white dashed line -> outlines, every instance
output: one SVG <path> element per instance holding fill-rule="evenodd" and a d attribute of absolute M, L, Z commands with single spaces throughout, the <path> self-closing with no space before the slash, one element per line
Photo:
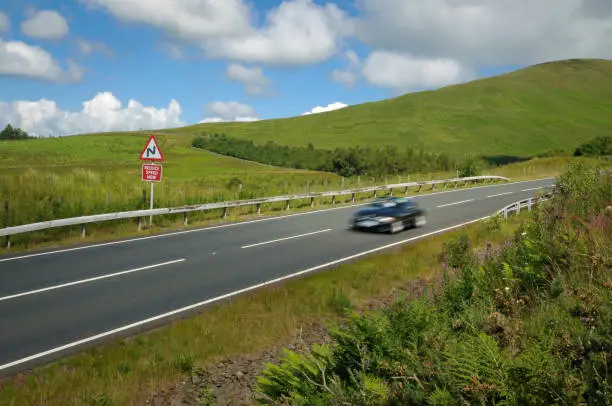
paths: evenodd
<path fill-rule="evenodd" d="M 298 235 L 287 237 L 285 237 L 273 240 L 243 246 L 240 248 L 248 248 L 262 245 L 269 244 L 277 242 L 284 241 L 301 237 L 317 234 L 330 231 L 333 229 L 323 229 L 325 230 L 321 230 L 313 232 Z"/>
<path fill-rule="evenodd" d="M 487 197 L 487 198 L 491 198 L 507 195 L 513 194 L 515 192 L 504 192 L 506 193 L 501 193 L 488 196 Z"/>
<path fill-rule="evenodd" d="M 436 207 L 440 208 L 455 205 L 457 205 L 474 201 L 474 199 L 468 199 L 463 201 L 446 204 L 440 205 Z"/>
<path fill-rule="evenodd" d="M 0 301 L 5 301 L 21 297 L 40 293 L 86 283 L 127 274 L 146 270 L 167 265 L 169 265 L 185 261 L 185 259 L 176 260 L 153 265 L 142 267 L 120 272 L 100 276 L 76 281 L 52 286 L 35 290 L 20 293 L 4 297 L 0 297 Z"/>

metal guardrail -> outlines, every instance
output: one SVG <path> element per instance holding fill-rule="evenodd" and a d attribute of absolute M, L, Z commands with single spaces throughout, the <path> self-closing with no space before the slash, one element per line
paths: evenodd
<path fill-rule="evenodd" d="M 506 220 L 508 217 L 509 213 L 514 212 L 519 215 L 522 209 L 527 208 L 530 212 L 533 207 L 542 202 L 549 200 L 553 196 L 554 192 L 548 192 L 536 197 L 532 197 L 515 202 L 497 211 L 497 215 L 503 215 Z"/>
<path fill-rule="evenodd" d="M 314 198 L 331 197 L 334 205 L 336 196 L 352 195 L 352 199 L 354 203 L 356 194 L 373 192 L 375 198 L 378 191 L 388 191 L 391 196 L 394 190 L 403 188 L 406 195 L 410 187 L 417 187 L 420 192 L 423 186 L 430 186 L 434 190 L 439 184 L 445 188 L 450 184 L 454 184 L 455 189 L 459 183 L 495 181 L 500 181 L 510 182 L 509 178 L 498 176 L 486 176 L 479 176 L 428 181 L 393 184 L 352 189 L 279 196 L 254 199 L 228 201 L 168 208 L 149 209 L 101 214 L 53 220 L 9 227 L 0 229 L 0 236 L 7 237 L 7 245 L 10 249 L 10 240 L 9 236 L 19 234 L 61 227 L 81 225 L 83 238 L 86 234 L 85 225 L 89 223 L 93 223 L 124 219 L 139 218 L 138 226 L 140 231 L 142 218 L 156 216 L 178 214 L 183 213 L 185 222 L 187 225 L 187 213 L 192 212 L 220 209 L 224 209 L 222 217 L 226 218 L 227 208 L 253 205 L 257 205 L 258 214 L 261 214 L 261 204 L 280 202 L 286 202 L 289 210 L 291 200 L 311 199 L 311 207 L 314 207 Z"/>

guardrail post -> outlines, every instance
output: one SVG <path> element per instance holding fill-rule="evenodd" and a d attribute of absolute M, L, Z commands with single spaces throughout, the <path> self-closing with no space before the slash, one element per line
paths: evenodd
<path fill-rule="evenodd" d="M 528 211 L 531 212 L 532 210 L 532 199 L 530 199 L 532 198 L 528 199 Z"/>
<path fill-rule="evenodd" d="M 138 217 L 138 232 L 142 231 L 142 217 Z"/>
<path fill-rule="evenodd" d="M 287 200 L 286 203 L 286 210 L 289 211 L 290 209 L 290 200 Z"/>
<path fill-rule="evenodd" d="M 227 216 L 227 207 L 224 207 L 223 210 L 222 218 L 225 219 Z"/>
<path fill-rule="evenodd" d="M 443 189 L 446 190 L 447 184 L 445 181 L 443 184 Z"/>
<path fill-rule="evenodd" d="M 376 198 L 377 196 L 377 190 L 375 190 L 373 194 L 373 197 Z"/>
<path fill-rule="evenodd" d="M 432 183 L 431 191 L 432 190 L 434 190 L 436 185 L 434 184 L 436 183 Z"/>
<path fill-rule="evenodd" d="M 336 197 L 334 194 L 332 197 L 332 205 L 335 205 L 336 203 Z"/>
<path fill-rule="evenodd" d="M 420 183 L 419 188 L 417 191 L 418 192 L 420 192 L 422 187 L 422 183 L 421 185 Z"/>
<path fill-rule="evenodd" d="M 351 200 L 353 204 L 355 201 L 355 195 L 357 194 L 353 193 L 352 194 Z"/>
<path fill-rule="evenodd" d="M 186 212 L 184 212 L 184 225 L 187 226 L 188 224 L 188 213 Z"/>
<path fill-rule="evenodd" d="M 86 225 L 84 224 L 81 225 L 81 230 L 82 238 L 85 239 L 86 237 Z"/>
<path fill-rule="evenodd" d="M 9 207 L 9 201 L 5 199 L 4 206 L 4 227 L 8 227 L 9 225 L 9 214 L 10 216 Z M 11 244 L 10 239 L 10 235 L 5 236 L 5 245 L 7 249 L 10 249 Z"/>
<path fill-rule="evenodd" d="M 261 215 L 261 203 L 258 203 L 257 206 L 257 215 Z"/>
<path fill-rule="evenodd" d="M 393 188 L 390 188 L 389 191 L 389 196 L 393 196 Z"/>
<path fill-rule="evenodd" d="M 312 209 L 315 205 L 315 198 L 313 197 L 311 197 L 311 201 L 310 206 Z"/>

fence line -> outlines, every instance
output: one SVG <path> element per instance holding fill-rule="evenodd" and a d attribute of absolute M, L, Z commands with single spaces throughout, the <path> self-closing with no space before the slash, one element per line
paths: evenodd
<path fill-rule="evenodd" d="M 381 191 L 388 191 L 391 196 L 395 190 L 403 188 L 405 196 L 411 187 L 418 187 L 417 193 L 421 191 L 424 186 L 431 186 L 430 191 L 441 185 L 445 190 L 449 184 L 456 188 L 462 182 L 465 186 L 469 183 L 503 181 L 508 183 L 511 179 L 500 176 L 486 175 L 481 176 L 414 182 L 393 184 L 334 191 L 317 192 L 269 197 L 253 199 L 227 201 L 167 208 L 149 209 L 99 214 L 45 221 L 36 223 L 8 227 L 0 229 L 0 236 L 6 237 L 6 246 L 10 249 L 10 236 L 25 233 L 61 227 L 81 225 L 83 239 L 86 234 L 85 224 L 133 218 L 139 218 L 138 227 L 140 231 L 143 217 L 178 214 L 184 214 L 184 221 L 187 225 L 187 213 L 219 209 L 223 209 L 223 218 L 226 218 L 227 208 L 257 205 L 257 213 L 261 214 L 261 205 L 267 203 L 286 202 L 286 208 L 290 209 L 290 202 L 294 200 L 311 199 L 311 207 L 314 207 L 315 198 L 332 197 L 332 204 L 336 203 L 336 196 L 352 195 L 353 203 L 357 194 L 366 193 L 373 193 L 373 198 L 377 197 L 377 193 Z"/>

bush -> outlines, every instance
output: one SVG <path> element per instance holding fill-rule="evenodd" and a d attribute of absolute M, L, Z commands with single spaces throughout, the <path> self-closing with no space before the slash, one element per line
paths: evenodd
<path fill-rule="evenodd" d="M 205 149 L 221 154 L 277 166 L 332 172 L 345 177 L 350 177 L 362 175 L 375 176 L 451 170 L 456 163 L 448 156 L 444 154 L 433 154 L 420 151 L 416 152 L 411 148 L 401 151 L 393 146 L 387 146 L 379 149 L 363 148 L 358 146 L 346 149 L 324 150 L 316 149 L 311 142 L 305 147 L 291 147 L 279 145 L 270 141 L 263 145 L 256 145 L 253 141 L 227 137 L 225 134 L 203 134 L 194 138 L 192 142 L 193 147 Z"/>
<path fill-rule="evenodd" d="M 605 217 L 606 198 L 612 198 L 612 180 L 595 168 L 578 165 L 572 167 L 558 180 L 559 194 L 535 211 L 532 218 L 504 246 L 499 256 L 481 263 L 466 237 L 462 236 L 445 244 L 442 256 L 448 266 L 445 283 L 440 294 L 408 302 L 397 302 L 389 308 L 350 317 L 344 325 L 332 329 L 333 344 L 318 358 L 297 358 L 291 353 L 277 366 L 269 365 L 257 390 L 270 401 L 282 401 L 286 404 L 333 404 L 444 405 L 471 404 L 541 405 L 563 404 L 612 405 L 612 246 L 612 216 Z"/>

